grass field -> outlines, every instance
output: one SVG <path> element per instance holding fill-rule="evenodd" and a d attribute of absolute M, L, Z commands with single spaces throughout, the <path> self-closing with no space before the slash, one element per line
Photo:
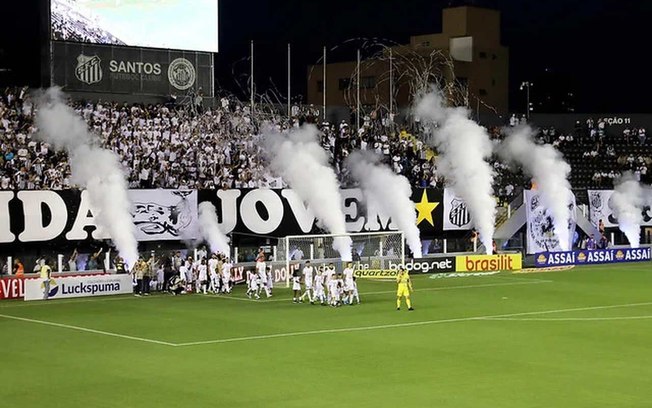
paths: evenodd
<path fill-rule="evenodd" d="M 394 283 L 359 281 L 362 305 L 337 308 L 292 304 L 287 289 L 277 289 L 272 300 L 249 301 L 240 287 L 231 298 L 197 295 L 186 296 L 118 297 L 53 301 L 48 303 L 7 301 L 0 304 L 0 407 L 324 407 L 328 406 L 347 407 L 652 407 L 652 301 L 650 264 L 640 264 L 576 268 L 568 271 L 531 274 L 501 274 L 487 277 L 431 279 L 427 276 L 414 277 L 413 312 L 395 310 Z"/>

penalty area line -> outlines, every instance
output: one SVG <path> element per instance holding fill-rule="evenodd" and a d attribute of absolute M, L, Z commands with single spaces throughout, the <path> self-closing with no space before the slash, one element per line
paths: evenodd
<path fill-rule="evenodd" d="M 314 330 L 310 331 L 279 333 L 274 334 L 239 337 L 200 341 L 174 344 L 178 347 L 183 347 L 249 341 L 312 335 L 355 332 L 406 327 L 412 327 L 444 323 L 449 323 L 471 321 L 491 321 L 495 319 L 523 316 L 538 315 L 569 312 L 632 307 L 652 305 L 652 302 L 638 303 L 572 308 L 561 309 L 493 315 L 455 318 L 412 322 L 393 324 L 354 327 Z"/>
<path fill-rule="evenodd" d="M 176 344 L 152 339 L 126 335 L 93 329 L 77 326 L 47 321 L 0 314 L 0 318 L 2 318 L 24 322 L 44 325 L 89 333 L 137 341 L 167 346 L 176 346 Z"/>

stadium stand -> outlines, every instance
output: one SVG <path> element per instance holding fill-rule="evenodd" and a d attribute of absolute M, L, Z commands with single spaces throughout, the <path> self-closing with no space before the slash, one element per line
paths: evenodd
<path fill-rule="evenodd" d="M 341 162 L 355 149 L 370 150 L 382 155 L 395 172 L 406 176 L 414 187 L 443 186 L 444 181 L 436 172 L 436 154 L 420 140 L 418 128 L 390 126 L 380 118 L 365 117 L 363 127 L 357 131 L 344 122 L 338 124 L 316 123 L 318 114 L 311 108 L 293 108 L 293 118 L 267 111 L 252 115 L 248 106 L 226 97 L 215 108 L 196 111 L 176 106 L 159 104 L 153 105 L 69 102 L 99 138 L 100 142 L 120 156 L 131 188 L 285 188 L 282 180 L 266 172 L 259 137 L 261 127 L 270 126 L 278 130 L 286 130 L 304 123 L 314 123 L 321 130 L 323 147 L 327 151 L 343 185 L 351 185 Z M 577 124 L 575 129 L 560 131 L 554 128 L 542 128 L 537 136 L 540 143 L 551 143 L 561 151 L 572 168 L 571 183 L 574 189 L 611 188 L 613 179 L 626 170 L 630 170 L 643 181 L 649 182 L 648 168 L 652 162 L 652 151 L 645 134 L 645 129 L 629 126 L 621 135 L 611 134 L 601 120 L 595 122 L 591 119 L 585 124 Z M 0 189 L 50 189 L 57 190 L 71 188 L 69 163 L 66 154 L 54 152 L 51 146 L 33 137 L 37 131 L 33 121 L 35 108 L 26 88 L 6 88 L 0 98 Z M 509 202 L 515 194 L 530 183 L 528 179 L 494 157 L 491 162 L 496 173 L 495 192 L 501 203 Z M 502 139 L 501 128 L 493 127 L 488 130 L 493 140 Z"/>

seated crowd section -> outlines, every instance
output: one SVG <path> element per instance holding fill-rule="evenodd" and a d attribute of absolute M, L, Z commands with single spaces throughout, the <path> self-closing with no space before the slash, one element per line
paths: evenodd
<path fill-rule="evenodd" d="M 305 123 L 314 123 L 321 132 L 321 143 L 327 152 L 343 186 L 352 186 L 342 162 L 353 150 L 359 149 L 377 152 L 395 172 L 406 176 L 414 187 L 442 187 L 445 181 L 437 174 L 437 154 L 423 142 L 424 137 L 417 123 L 389 124 L 387 118 L 364 116 L 360 130 L 343 121 L 337 124 L 322 123 L 314 109 L 293 108 L 293 116 L 264 112 L 252 114 L 249 107 L 232 98 L 223 97 L 214 108 L 204 108 L 201 112 L 167 104 L 135 104 L 69 102 L 71 106 L 88 124 L 89 129 L 98 136 L 98 142 L 119 155 L 131 188 L 186 188 L 209 189 L 250 188 L 286 188 L 282 180 L 266 171 L 260 139 L 261 129 L 287 130 Z M 589 119 L 584 123 L 577 123 L 574 129 L 556 129 L 551 127 L 540 129 L 537 137 L 540 143 L 551 143 L 559 149 L 572 167 L 570 182 L 575 189 L 598 188 L 612 189 L 613 179 L 628 169 L 644 182 L 649 182 L 648 167 L 652 161 L 652 150 L 643 128 L 629 126 L 620 135 L 610 131 L 604 119 Z M 0 189 L 72 189 L 67 155 L 38 140 L 34 123 L 35 105 L 26 88 L 7 88 L 0 96 Z M 495 173 L 495 194 L 501 203 L 507 203 L 520 189 L 529 187 L 530 180 L 494 157 L 492 163 Z M 491 139 L 500 140 L 505 133 L 500 127 L 489 127 Z M 507 120 L 505 126 L 515 125 L 514 121 Z"/>

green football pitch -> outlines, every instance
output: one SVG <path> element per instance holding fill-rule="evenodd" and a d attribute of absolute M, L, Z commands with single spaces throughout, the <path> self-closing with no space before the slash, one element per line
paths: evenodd
<path fill-rule="evenodd" d="M 427 276 L 414 277 L 413 312 L 395 310 L 395 283 L 359 280 L 362 304 L 335 308 L 291 303 L 289 290 L 277 287 L 272 300 L 247 300 L 241 287 L 230 298 L 199 295 L 76 299 L 47 302 L 0 302 L 0 406 L 5 407 L 334 407 L 652 407 L 652 296 L 650 264 L 646 264 L 586 267 L 559 272 L 434 279 Z"/>

